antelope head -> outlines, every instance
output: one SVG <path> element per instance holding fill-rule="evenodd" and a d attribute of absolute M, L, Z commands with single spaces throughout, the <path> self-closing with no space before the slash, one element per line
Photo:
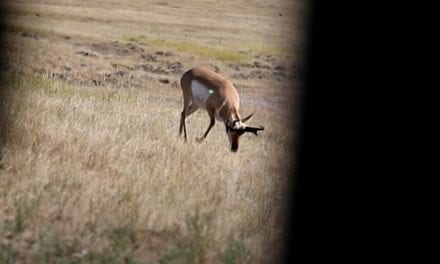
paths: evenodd
<path fill-rule="evenodd" d="M 247 132 L 250 132 L 256 135 L 258 135 L 257 131 L 264 130 L 264 127 L 260 126 L 261 127 L 252 127 L 248 126 L 245 122 L 249 120 L 252 116 L 254 114 L 250 114 L 250 115 L 243 119 L 238 119 L 234 120 L 231 124 L 226 124 L 226 133 L 227 133 L 231 149 L 232 152 L 236 152 L 238 150 L 239 144 L 239 140 L 242 135 Z"/>

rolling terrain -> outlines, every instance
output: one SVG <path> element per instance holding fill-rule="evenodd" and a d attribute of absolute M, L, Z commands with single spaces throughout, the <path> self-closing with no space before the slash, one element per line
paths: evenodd
<path fill-rule="evenodd" d="M 291 173 L 294 167 L 295 127 L 300 120 L 296 111 L 300 102 L 306 7 L 304 1 L 188 1 L 127 1 L 95 0 L 89 1 L 49 0 L 23 1 L 3 1 L 0 6 L 3 17 L 0 27 L 2 34 L 0 70 L 2 104 L 0 110 L 0 263 L 277 263 L 283 248 Z M 195 138 L 201 136 L 209 124 L 208 114 L 200 110 L 187 118 L 188 142 L 177 136 L 183 103 L 179 80 L 183 72 L 195 66 L 206 66 L 233 81 L 240 95 L 242 117 L 254 112 L 250 125 L 262 125 L 266 128 L 259 136 L 243 135 L 238 153 L 231 154 L 223 125 L 217 122 L 204 142 L 198 143 Z"/>

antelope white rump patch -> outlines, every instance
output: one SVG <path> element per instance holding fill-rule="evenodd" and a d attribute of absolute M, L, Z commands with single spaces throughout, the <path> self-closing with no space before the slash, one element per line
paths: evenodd
<path fill-rule="evenodd" d="M 205 86 L 196 80 L 193 80 L 191 83 L 191 88 L 194 100 L 197 105 L 202 108 L 206 108 L 205 105 L 206 100 L 208 100 L 209 96 L 214 93 L 214 91 Z"/>

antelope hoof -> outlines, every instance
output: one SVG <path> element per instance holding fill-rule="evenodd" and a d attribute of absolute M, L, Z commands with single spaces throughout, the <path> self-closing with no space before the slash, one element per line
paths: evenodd
<path fill-rule="evenodd" d="M 202 137 L 200 138 L 196 138 L 196 140 L 199 144 L 200 143 L 205 139 Z"/>

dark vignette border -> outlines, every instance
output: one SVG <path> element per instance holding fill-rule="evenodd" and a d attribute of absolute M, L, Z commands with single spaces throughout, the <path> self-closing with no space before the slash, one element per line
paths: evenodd
<path fill-rule="evenodd" d="M 310 1 L 308 8 L 308 35 L 304 36 L 307 40 L 307 52 L 303 87 L 300 110 L 302 123 L 297 128 L 298 140 L 296 148 L 292 149 L 297 160 L 296 166 L 291 172 L 292 183 L 290 202 L 291 207 L 290 220 L 286 227 L 286 250 L 284 258 L 285 263 L 293 263 L 303 258 L 310 260 L 325 257 L 330 250 L 335 248 L 334 237 L 337 227 L 340 227 L 343 220 L 338 220 L 335 194 L 340 189 L 336 188 L 329 191 L 336 183 L 341 180 L 336 167 L 339 150 L 334 154 L 335 140 L 339 140 L 342 136 L 335 136 L 340 129 L 334 123 L 342 122 L 337 118 L 335 111 L 341 110 L 336 105 L 341 99 L 334 99 L 341 94 L 338 86 L 347 85 L 347 81 L 340 83 L 337 75 L 348 69 L 341 67 L 341 57 L 337 56 L 346 46 L 339 46 L 341 40 L 348 40 L 340 36 L 341 32 L 338 28 L 343 23 L 335 23 L 339 16 L 347 7 L 335 12 L 335 6 L 329 7 L 332 3 L 325 5 L 316 1 Z M 1 2 L 0 7 L 0 43 L 4 42 L 5 35 L 1 25 L 4 25 L 4 6 L 8 2 Z M 0 121 L 4 118 L 3 106 L 6 95 L 0 91 Z M 5 47 L 0 44 L 0 68 L 5 64 Z M 4 142 L 3 133 L 0 129 L 0 149 Z M 336 256 L 340 251 L 331 253 Z"/>

